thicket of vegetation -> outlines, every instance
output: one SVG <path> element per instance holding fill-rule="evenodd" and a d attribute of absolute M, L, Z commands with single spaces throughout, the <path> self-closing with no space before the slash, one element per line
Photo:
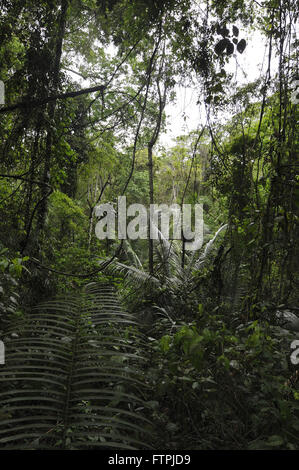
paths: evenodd
<path fill-rule="evenodd" d="M 290 360 L 292 340 L 298 339 L 298 203 L 298 74 L 296 24 L 299 9 L 295 0 L 202 0 L 41 0 L 0 0 L 0 79 L 5 83 L 5 103 L 0 108 L 0 339 L 5 343 L 5 364 L 0 365 L 0 449 L 299 449 L 299 389 L 298 364 Z M 195 252 L 186 250 L 186 240 L 100 240 L 95 236 L 96 206 L 103 202 L 117 205 L 118 196 L 126 195 L 128 204 L 204 204 L 204 245 Z M 196 87 L 205 118 L 193 132 L 178 137 L 170 148 L 159 146 L 159 138 L 167 128 L 166 108 L 174 99 L 178 85 Z M 228 63 L 247 53 L 248 33 L 253 30 L 259 31 L 266 43 L 265 69 L 254 83 L 238 84 L 228 70 Z"/>

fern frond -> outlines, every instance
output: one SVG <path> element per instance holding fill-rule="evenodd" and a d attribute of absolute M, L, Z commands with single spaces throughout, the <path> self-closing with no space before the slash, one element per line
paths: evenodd
<path fill-rule="evenodd" d="M 127 265 L 123 263 L 117 261 L 113 261 L 110 265 L 105 272 L 111 275 L 121 275 L 130 279 L 131 281 L 139 283 L 148 283 L 156 285 L 160 285 L 160 281 L 156 277 L 152 276 L 144 270 L 136 268 L 137 267 Z"/>
<path fill-rule="evenodd" d="M 210 254 L 215 242 L 218 237 L 220 233 L 228 227 L 228 224 L 224 224 L 226 225 L 221 226 L 218 230 L 214 236 L 207 244 L 202 255 L 200 255 L 198 259 L 195 263 L 194 265 L 194 269 L 198 269 L 207 261 L 208 257 Z"/>
<path fill-rule="evenodd" d="M 85 294 L 76 299 L 68 297 L 40 305 L 25 319 L 10 327 L 4 339 L 6 346 L 6 364 L 0 368 L 0 449 L 83 449 L 87 448 L 120 449 L 142 449 L 148 447 L 145 436 L 150 423 L 137 409 L 144 409 L 145 405 L 142 398 L 143 381 L 141 367 L 143 360 L 134 316 L 124 312 L 111 285 L 93 283 L 86 287 Z"/>

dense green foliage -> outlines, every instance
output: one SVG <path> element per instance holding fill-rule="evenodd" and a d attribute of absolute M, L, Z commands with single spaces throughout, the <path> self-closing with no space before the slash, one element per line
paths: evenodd
<path fill-rule="evenodd" d="M 196 2 L 192 0 L 51 0 L 35 1 L 0 0 L 0 78 L 5 84 L 5 104 L 0 105 L 0 336 L 5 345 L 5 364 L 0 364 L 0 449 L 31 449 L 291 449 L 299 449 L 299 366 L 290 360 L 292 342 L 298 338 L 298 234 L 298 68 L 294 27 L 299 14 L 295 0 L 244 0 Z M 125 195 L 128 204 L 202 204 L 204 213 L 204 244 L 198 251 L 186 251 L 186 240 L 100 240 L 95 236 L 96 208 L 101 202 L 117 205 L 118 197 Z M 199 105 L 205 117 L 192 132 L 177 137 L 170 147 L 159 146 L 159 138 L 167 128 L 167 106 L 175 101 L 177 86 L 196 87 Z M 232 60 L 246 55 L 250 29 L 263 36 L 266 46 L 265 70 L 255 82 L 237 83 L 228 71 Z M 293 325 L 286 324 L 290 314 Z"/>

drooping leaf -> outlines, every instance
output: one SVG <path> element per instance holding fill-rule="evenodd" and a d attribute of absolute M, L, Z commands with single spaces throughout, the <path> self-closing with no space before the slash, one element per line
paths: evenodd
<path fill-rule="evenodd" d="M 246 45 L 247 45 L 245 40 L 243 39 L 241 39 L 237 45 L 237 48 L 238 52 L 242 54 L 244 51 L 246 47 Z"/>
<path fill-rule="evenodd" d="M 227 47 L 228 43 L 228 40 L 226 39 L 221 39 L 216 45 L 214 49 L 217 54 L 220 55 L 224 52 Z"/>
<path fill-rule="evenodd" d="M 233 26 L 233 34 L 236 38 L 239 34 L 239 30 L 234 24 Z"/>

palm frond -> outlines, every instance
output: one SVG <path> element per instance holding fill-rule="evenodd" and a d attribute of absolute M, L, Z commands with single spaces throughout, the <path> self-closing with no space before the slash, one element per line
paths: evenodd
<path fill-rule="evenodd" d="M 142 270 L 142 264 L 136 252 L 132 247 L 128 240 L 123 240 L 124 250 L 127 254 L 129 261 L 130 259 L 135 267 L 140 267 Z"/>
<path fill-rule="evenodd" d="M 123 263 L 117 261 L 113 261 L 105 271 L 105 272 L 111 275 L 121 275 L 129 279 L 134 282 L 141 283 L 148 283 L 158 285 L 161 283 L 156 277 L 152 276 L 147 272 L 142 269 L 137 268 L 134 266 L 127 265 Z"/>
<path fill-rule="evenodd" d="M 221 232 L 225 230 L 228 226 L 228 224 L 225 224 L 219 228 L 214 236 L 207 244 L 204 250 L 203 254 L 200 255 L 197 261 L 196 261 L 194 265 L 194 269 L 199 269 L 207 260 L 210 254 L 216 240 Z"/>

